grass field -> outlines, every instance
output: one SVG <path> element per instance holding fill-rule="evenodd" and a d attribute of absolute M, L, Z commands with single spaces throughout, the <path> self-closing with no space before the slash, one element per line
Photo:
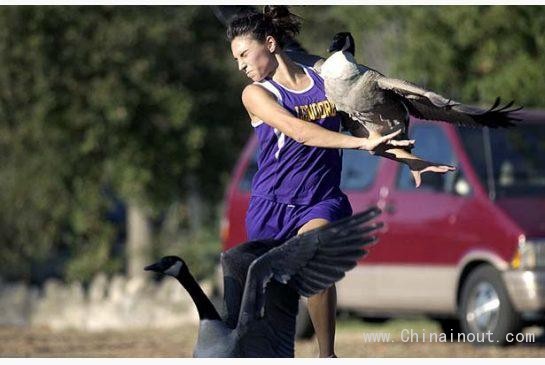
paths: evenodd
<path fill-rule="evenodd" d="M 53 332 L 46 329 L 15 327 L 0 327 L 0 356 L 5 357 L 190 357 L 196 338 L 196 324 L 186 327 L 166 330 L 116 331 L 89 333 L 74 331 Z M 339 357 L 545 357 L 545 341 L 542 335 L 538 336 L 535 343 L 520 343 L 507 348 L 485 347 L 476 347 L 467 343 L 459 343 L 403 342 L 401 333 L 411 329 L 422 337 L 424 330 L 427 334 L 440 332 L 439 327 L 434 322 L 423 319 L 419 320 L 394 320 L 381 324 L 372 324 L 353 319 L 340 319 L 337 326 L 336 343 L 336 350 Z M 317 339 L 313 339 L 296 342 L 296 357 L 317 357 Z M 372 343 L 364 340 L 364 334 L 377 332 L 390 333 L 392 342 Z"/>

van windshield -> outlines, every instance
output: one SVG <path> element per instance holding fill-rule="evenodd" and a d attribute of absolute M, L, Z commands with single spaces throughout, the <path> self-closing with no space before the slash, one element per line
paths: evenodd
<path fill-rule="evenodd" d="M 492 198 L 534 196 L 545 196 L 545 124 L 530 124 L 524 125 L 521 121 L 521 126 L 508 129 L 494 129 L 486 128 L 482 129 L 462 128 L 458 129 L 463 143 L 476 172 Z"/>

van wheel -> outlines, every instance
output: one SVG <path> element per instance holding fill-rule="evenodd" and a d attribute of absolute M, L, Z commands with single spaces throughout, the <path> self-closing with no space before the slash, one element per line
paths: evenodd
<path fill-rule="evenodd" d="M 299 303 L 299 309 L 298 314 L 296 320 L 296 331 L 295 335 L 296 339 L 307 339 L 311 338 L 314 334 L 314 330 L 312 322 L 307 308 L 306 301 L 300 298 Z"/>
<path fill-rule="evenodd" d="M 503 346 L 513 344 L 507 341 L 506 336 L 510 333 L 515 335 L 522 329 L 522 321 L 520 315 L 514 308 L 509 298 L 503 281 L 498 271 L 489 265 L 477 267 L 469 276 L 462 287 L 459 309 L 459 315 L 461 327 L 466 336 L 474 334 L 468 338 L 476 340 L 471 343 L 478 345 L 499 345 Z M 486 332 L 491 332 L 490 336 Z"/>

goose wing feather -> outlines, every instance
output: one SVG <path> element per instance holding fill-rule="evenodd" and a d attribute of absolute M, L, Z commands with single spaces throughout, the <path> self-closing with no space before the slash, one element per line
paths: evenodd
<path fill-rule="evenodd" d="M 220 258 L 223 274 L 224 310 L 223 317 L 225 321 L 230 328 L 235 328 L 238 321 L 238 316 L 240 312 L 240 306 L 244 287 L 249 266 L 256 259 L 264 254 L 271 249 L 280 245 L 284 241 L 270 239 L 264 240 L 254 240 L 243 243 L 228 250 L 222 253 Z"/>
<path fill-rule="evenodd" d="M 521 120 L 513 113 L 523 108 L 512 108 L 513 100 L 502 107 L 500 98 L 496 98 L 495 103 L 487 110 L 467 105 L 448 99 L 443 96 L 415 85 L 409 82 L 402 80 L 384 77 L 381 77 L 376 80 L 379 87 L 386 90 L 391 90 L 402 96 L 408 107 L 410 114 L 420 119 L 442 121 L 460 126 L 471 127 L 481 127 L 486 126 L 494 128 L 514 126 L 516 121 Z"/>

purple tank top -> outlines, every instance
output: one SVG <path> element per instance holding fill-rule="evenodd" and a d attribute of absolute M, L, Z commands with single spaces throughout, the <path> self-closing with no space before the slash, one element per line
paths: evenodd
<path fill-rule="evenodd" d="M 339 187 L 342 167 L 342 149 L 332 149 L 306 146 L 297 142 L 276 129 L 261 121 L 253 121 L 253 125 L 259 140 L 258 170 L 252 181 L 252 195 L 287 204 L 313 204 L 321 200 L 327 199 L 344 195 Z M 295 116 L 310 123 L 316 123 L 327 129 L 338 132 L 341 127 L 341 120 L 333 104 L 326 98 L 323 80 L 313 69 L 300 65 L 311 79 L 311 84 L 307 89 L 300 91 L 290 90 L 269 78 L 257 83 L 274 94 L 281 105 Z"/>

